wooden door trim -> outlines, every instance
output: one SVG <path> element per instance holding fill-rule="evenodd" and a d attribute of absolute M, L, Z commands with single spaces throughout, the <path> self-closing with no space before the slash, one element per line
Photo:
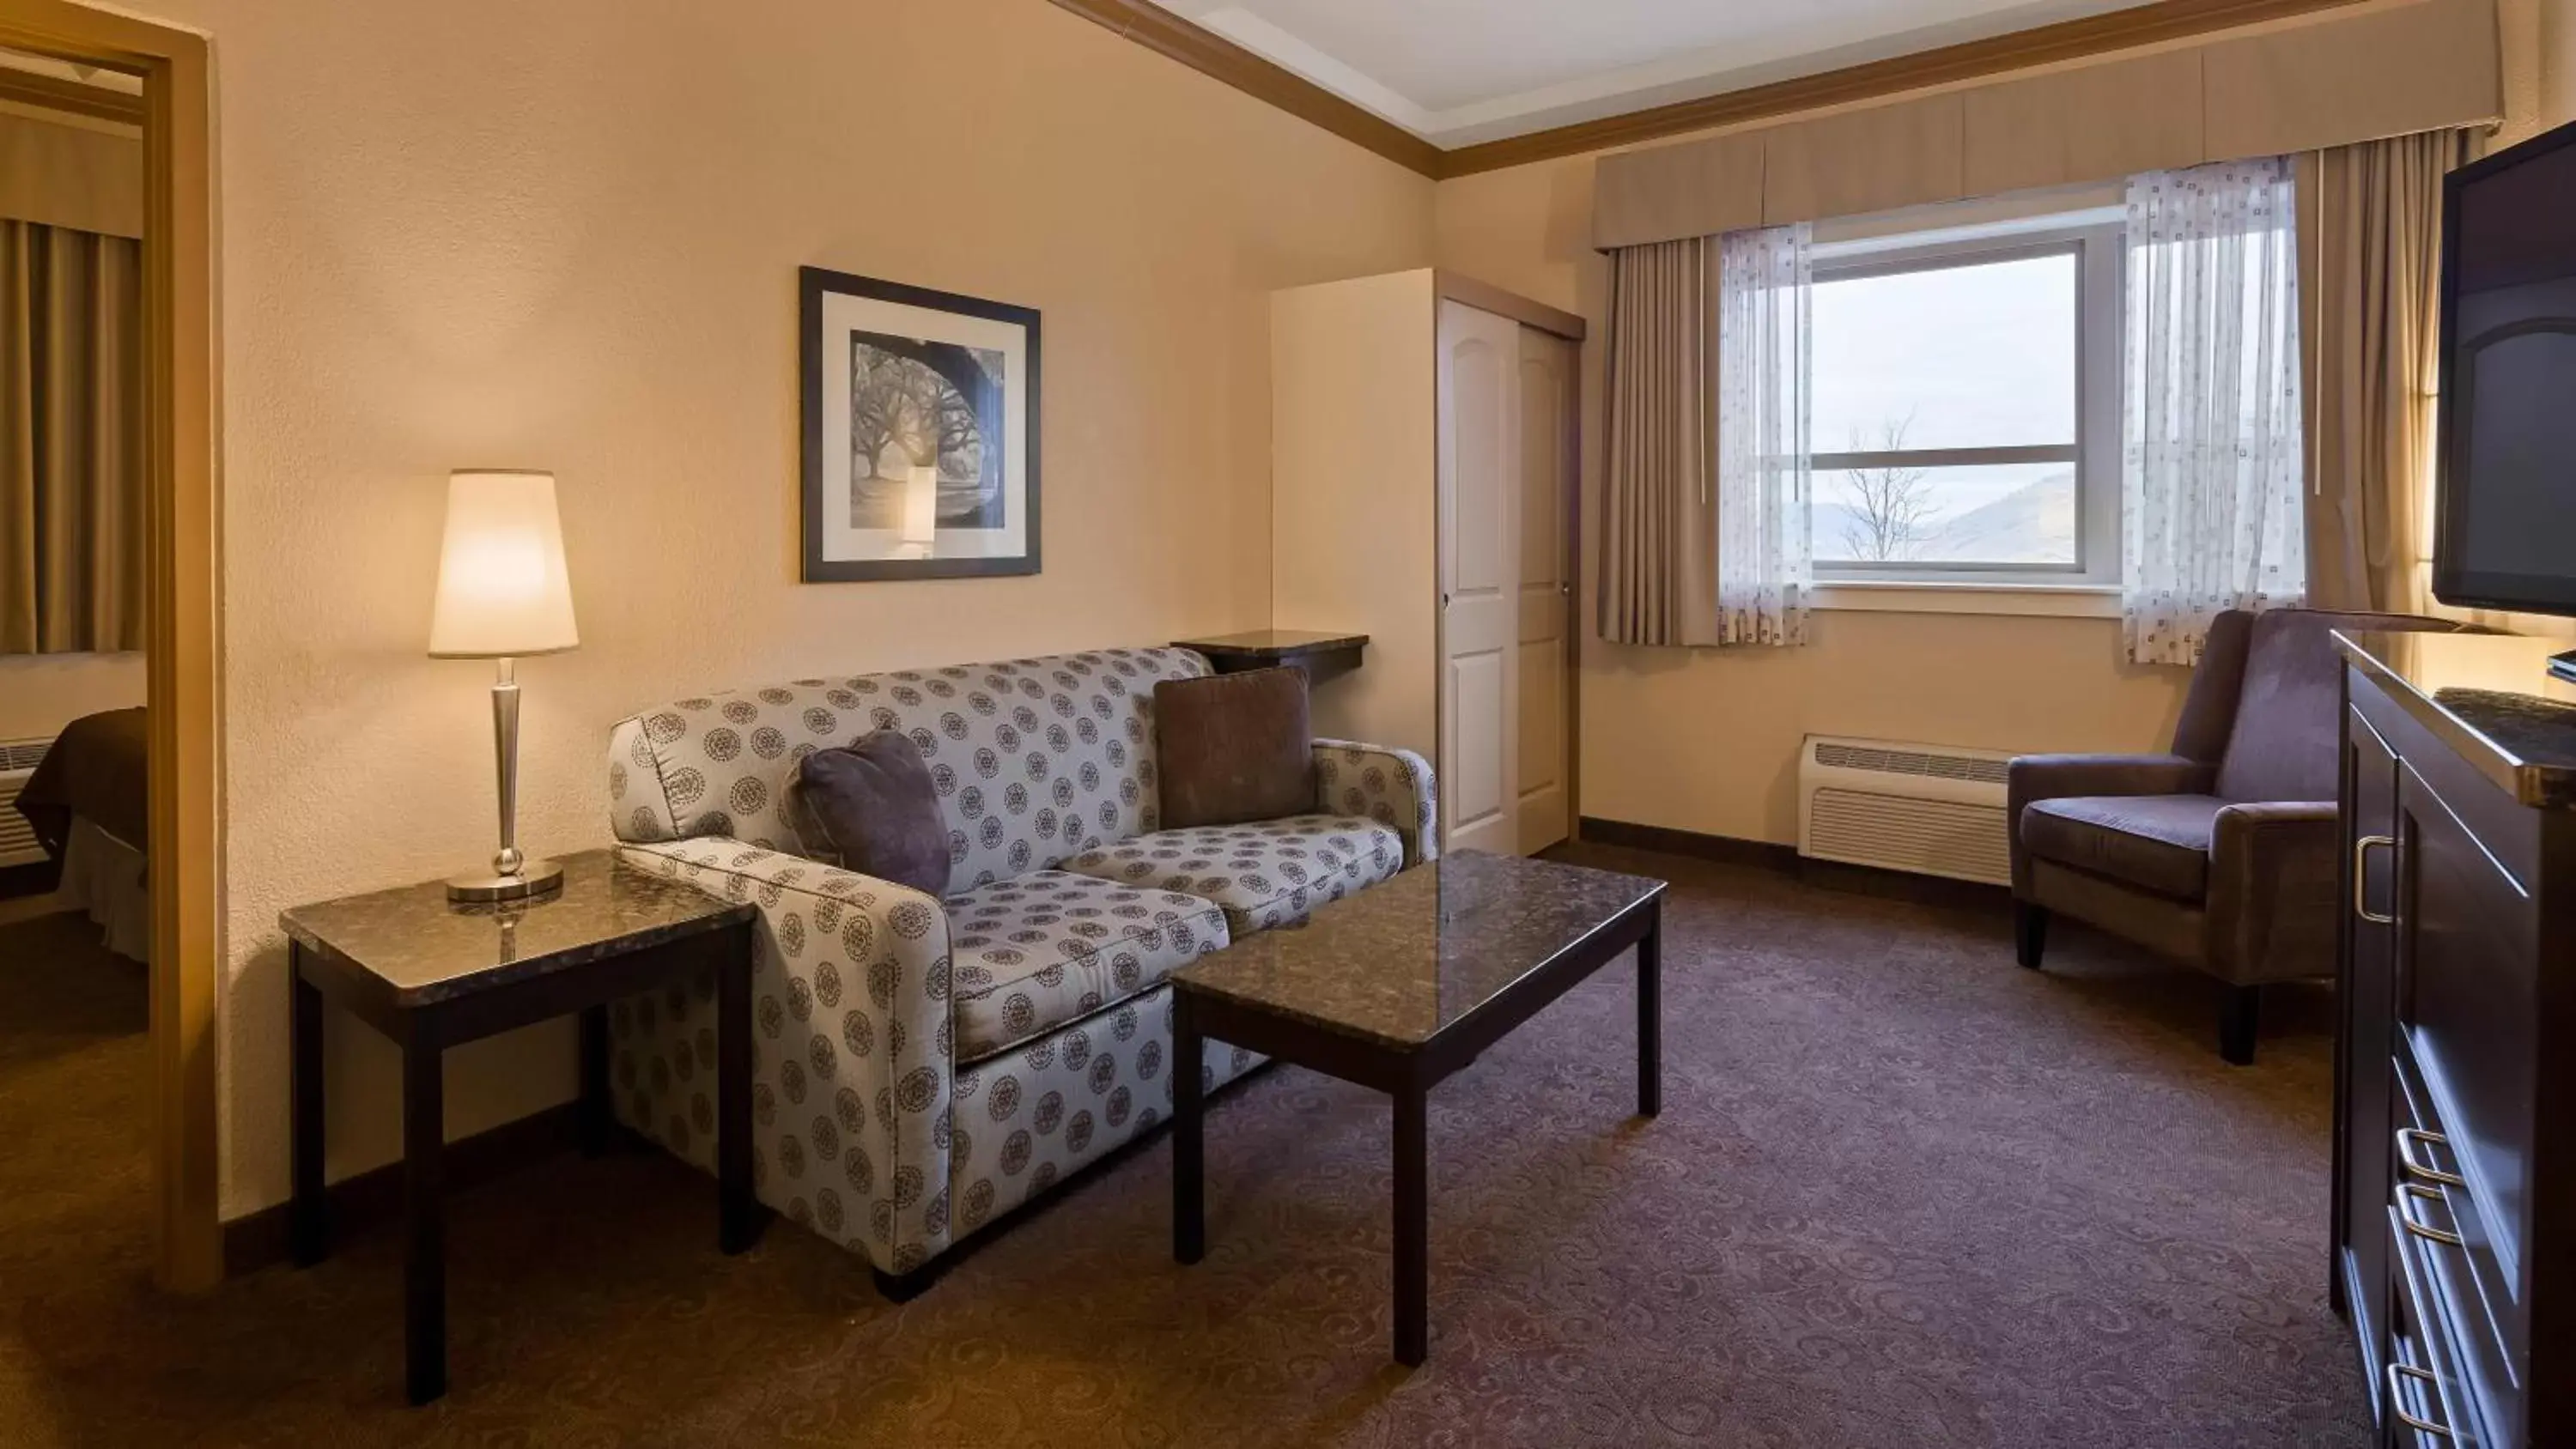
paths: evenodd
<path fill-rule="evenodd" d="M 164 1289 L 195 1292 L 221 1281 L 216 984 L 222 958 L 220 427 L 213 248 L 215 194 L 208 45 L 202 35 L 61 0 L 0 0 L 0 45 L 141 76 L 146 219 L 143 246 L 143 324 L 146 413 L 149 864 L 153 915 L 150 975 L 154 1278 Z"/>
<path fill-rule="evenodd" d="M 1438 299 L 1450 300 L 1527 325 L 1580 344 L 1589 330 L 1586 319 L 1447 268 L 1434 269 L 1434 288 Z"/>
<path fill-rule="evenodd" d="M 1054 4 L 1436 181 L 1834 107 L 1860 104 L 1931 87 L 1986 79 L 2043 66 L 2077 62 L 2351 5 L 2364 0 L 2163 0 L 1707 96 L 1447 150 L 1147 0 L 1054 0 Z"/>
<path fill-rule="evenodd" d="M 145 102 L 143 96 L 0 65 L 0 100 L 140 127 L 145 119 Z"/>

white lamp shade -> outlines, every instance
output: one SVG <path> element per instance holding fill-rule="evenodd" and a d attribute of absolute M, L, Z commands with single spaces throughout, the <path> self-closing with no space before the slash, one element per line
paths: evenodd
<path fill-rule="evenodd" d="M 459 471 L 451 474 L 429 652 L 434 657 L 484 658 L 534 655 L 573 649 L 578 640 L 552 474 L 543 472 Z"/>

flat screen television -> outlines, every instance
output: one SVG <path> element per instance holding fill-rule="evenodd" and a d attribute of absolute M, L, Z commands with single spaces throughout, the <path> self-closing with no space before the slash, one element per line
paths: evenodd
<path fill-rule="evenodd" d="M 2450 173 L 2444 192 L 2434 594 L 2447 604 L 2576 616 L 2576 124 L 2544 134 Z"/>

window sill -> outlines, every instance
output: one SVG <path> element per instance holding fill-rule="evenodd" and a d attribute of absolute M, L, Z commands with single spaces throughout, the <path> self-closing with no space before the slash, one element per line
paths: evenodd
<path fill-rule="evenodd" d="M 2074 584 L 2019 584 L 1833 580 L 1815 586 L 1813 607 L 1833 611 L 2065 617 L 2115 619 L 2121 616 L 2121 592 L 2117 586 Z"/>

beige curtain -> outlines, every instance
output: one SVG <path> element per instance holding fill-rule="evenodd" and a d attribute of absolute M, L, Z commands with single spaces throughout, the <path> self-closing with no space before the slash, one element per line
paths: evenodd
<path fill-rule="evenodd" d="M 2433 424 L 2438 372 L 2438 302 L 2442 177 L 2468 156 L 2469 132 L 2448 129 L 2302 153 L 2298 159 L 2298 232 L 2307 449 L 2309 599 L 2318 608 L 2420 613 L 2429 603 L 2420 566 L 2431 541 L 2423 534 L 2434 447 Z"/>
<path fill-rule="evenodd" d="M 143 648 L 145 580 L 140 347 L 140 245 L 132 239 L 0 218 L 0 654 L 127 651 Z"/>
<path fill-rule="evenodd" d="M 1665 647 L 1721 643 L 1717 595 L 1717 510 L 1718 244 L 1708 237 L 1619 248 L 1611 253 L 1612 291 L 1606 346 L 1607 463 L 1604 482 L 1598 623 L 1604 640 Z"/>

